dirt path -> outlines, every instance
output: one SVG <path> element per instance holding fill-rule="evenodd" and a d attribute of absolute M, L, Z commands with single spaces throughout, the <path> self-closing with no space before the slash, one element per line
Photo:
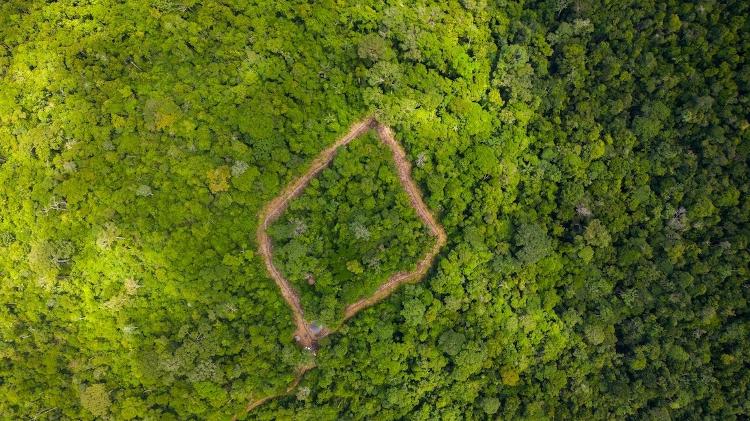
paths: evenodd
<path fill-rule="evenodd" d="M 352 126 L 348 132 L 333 144 L 321 152 L 313 161 L 307 171 L 291 183 L 274 199 L 265 206 L 259 215 L 259 228 L 257 234 L 259 250 L 269 274 L 274 280 L 292 311 L 296 327 L 295 338 L 299 344 L 309 350 L 315 350 L 318 340 L 334 332 L 328 329 L 316 330 L 305 318 L 298 294 L 274 264 L 272 258 L 273 252 L 271 240 L 267 233 L 268 226 L 280 216 L 292 200 L 300 195 L 309 182 L 330 164 L 339 148 L 349 143 L 371 129 L 375 128 L 381 141 L 391 150 L 400 181 L 418 215 L 429 228 L 436 241 L 431 249 L 415 266 L 414 270 L 407 272 L 399 272 L 393 275 L 370 296 L 359 300 L 345 308 L 344 320 L 348 320 L 362 310 L 376 303 L 389 295 L 402 284 L 417 281 L 425 275 L 439 251 L 445 244 L 447 238 L 443 228 L 436 220 L 422 199 L 420 191 L 411 176 L 411 165 L 402 146 L 397 142 L 390 128 L 378 122 L 372 117 L 368 117 Z"/>
<path fill-rule="evenodd" d="M 359 300 L 347 306 L 345 310 L 344 320 L 348 320 L 362 310 L 385 298 L 404 283 L 415 282 L 421 279 L 426 273 L 432 264 L 435 257 L 448 240 L 443 228 L 436 220 L 423 201 L 420 190 L 413 181 L 411 174 L 411 165 L 402 147 L 396 140 L 390 128 L 378 123 L 376 127 L 379 138 L 391 149 L 400 181 L 410 199 L 411 204 L 419 216 L 429 228 L 436 241 L 430 251 L 416 265 L 415 269 L 410 272 L 399 272 L 393 275 L 370 296 Z"/>
<path fill-rule="evenodd" d="M 296 389 L 307 371 L 315 368 L 315 364 L 311 364 L 298 367 L 295 377 L 291 383 L 287 387 L 284 391 L 273 395 L 269 395 L 258 399 L 252 400 L 245 406 L 244 412 L 247 413 L 269 401 L 273 399 L 287 395 Z M 231 420 L 237 420 L 238 416 L 235 415 Z"/>
<path fill-rule="evenodd" d="M 299 196 L 310 181 L 331 163 L 338 149 L 372 129 L 376 129 L 379 138 L 392 152 L 399 179 L 410 200 L 411 205 L 436 239 L 430 251 L 417 263 L 412 271 L 395 273 L 370 296 L 361 299 L 347 306 L 344 313 L 344 322 L 362 310 L 384 299 L 403 284 L 417 282 L 427 273 L 440 249 L 445 245 L 447 238 L 445 231 L 429 210 L 423 200 L 419 189 L 411 177 L 411 165 L 404 150 L 395 138 L 391 129 L 377 121 L 371 116 L 354 124 L 347 133 L 319 154 L 312 162 L 308 170 L 290 184 L 275 198 L 268 203 L 259 214 L 259 227 L 257 233 L 257 239 L 259 250 L 269 274 L 278 287 L 292 312 L 296 327 L 295 338 L 300 345 L 311 352 L 316 349 L 318 340 L 334 332 L 328 329 L 313 329 L 312 324 L 305 319 L 298 293 L 273 263 L 273 250 L 271 240 L 267 233 L 268 227 L 284 212 L 291 200 Z M 284 392 L 250 401 L 244 411 L 248 412 L 270 400 L 291 393 L 298 385 L 306 372 L 315 367 L 314 363 L 298 368 L 295 378 Z"/>
<path fill-rule="evenodd" d="M 275 282 L 292 311 L 296 327 L 295 338 L 302 346 L 309 350 L 313 350 L 316 346 L 317 336 L 328 331 L 314 334 L 309 323 L 305 320 L 303 310 L 300 303 L 298 294 L 272 262 L 272 243 L 267 233 L 268 226 L 276 220 L 283 212 L 291 200 L 300 195 L 310 181 L 314 177 L 330 164 L 338 148 L 347 144 L 372 128 L 375 120 L 370 117 L 353 125 L 347 133 L 332 145 L 323 151 L 315 158 L 307 171 L 301 176 L 288 185 L 279 195 L 265 206 L 259 216 L 259 227 L 256 240 L 259 245 L 259 250 L 269 274 Z"/>

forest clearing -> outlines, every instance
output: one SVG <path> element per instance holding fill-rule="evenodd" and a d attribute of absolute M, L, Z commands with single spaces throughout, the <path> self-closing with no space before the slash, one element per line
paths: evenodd
<path fill-rule="evenodd" d="M 392 130 L 372 117 L 367 117 L 351 126 L 349 131 L 317 156 L 306 171 L 291 183 L 275 198 L 265 206 L 259 216 L 259 227 L 257 233 L 259 251 L 269 275 L 274 281 L 293 314 L 296 330 L 294 336 L 296 341 L 305 349 L 314 353 L 317 349 L 317 341 L 337 330 L 324 327 L 320 328 L 306 319 L 298 294 L 273 262 L 273 246 L 266 230 L 284 211 L 290 202 L 301 194 L 308 183 L 332 161 L 338 149 L 350 143 L 369 130 L 373 129 L 377 131 L 378 137 L 391 151 L 401 184 L 409 197 L 412 206 L 435 238 L 436 242 L 428 252 L 416 265 L 415 269 L 409 272 L 399 272 L 394 274 L 371 295 L 348 305 L 345 310 L 344 322 L 353 317 L 359 312 L 375 304 L 395 291 L 403 284 L 418 281 L 426 274 L 440 250 L 445 245 L 447 238 L 445 231 L 423 201 L 420 190 L 411 177 L 411 165 L 403 148 L 395 138 Z M 295 389 L 306 372 L 315 365 L 306 365 L 299 368 L 292 383 L 282 393 L 251 400 L 245 408 L 246 413 L 275 397 L 288 394 Z"/>
<path fill-rule="evenodd" d="M 293 314 L 296 327 L 295 338 L 300 345 L 309 350 L 315 350 L 317 341 L 333 332 L 330 328 L 313 328 L 312 323 L 305 318 L 298 294 L 273 263 L 273 248 L 266 230 L 283 212 L 291 200 L 300 195 L 309 182 L 332 161 L 338 149 L 348 144 L 370 129 L 376 129 L 380 140 L 391 150 L 401 183 L 410 199 L 411 204 L 437 241 L 429 252 L 417 264 L 413 271 L 395 273 L 373 294 L 347 306 L 345 311 L 344 320 L 348 320 L 359 312 L 386 297 L 404 283 L 417 281 L 426 274 L 435 257 L 447 240 L 444 229 L 436 220 L 423 201 L 419 189 L 411 178 L 411 165 L 404 150 L 395 138 L 391 130 L 372 117 L 368 117 L 352 125 L 349 131 L 317 156 L 306 171 L 298 178 L 292 182 L 275 198 L 265 206 L 259 216 L 259 227 L 257 233 L 257 240 L 259 251 L 269 275 L 275 282 Z"/>

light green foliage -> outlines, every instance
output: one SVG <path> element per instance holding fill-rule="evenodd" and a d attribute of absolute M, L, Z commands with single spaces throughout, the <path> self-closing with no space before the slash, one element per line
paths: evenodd
<path fill-rule="evenodd" d="M 397 132 L 427 202 L 447 231 L 450 240 L 421 284 L 405 286 L 321 342 L 315 362 L 298 391 L 257 408 L 244 419 L 585 420 L 746 419 L 750 411 L 749 394 L 750 130 L 750 6 L 747 1 L 416 0 L 409 2 L 260 1 L 44 1 L 0 1 L 0 419 L 230 419 L 253 398 L 285 390 L 299 365 L 311 358 L 294 344 L 291 314 L 254 251 L 258 211 L 354 121 L 372 113 Z M 364 151 L 368 139 L 360 139 L 296 202 L 275 229 L 304 221 L 307 237 L 277 236 L 280 262 L 316 316 L 335 323 L 343 305 L 371 291 L 392 270 L 408 267 L 428 246 L 428 238 L 399 193 L 384 156 Z M 314 286 L 303 275 L 317 270 Z"/>
<path fill-rule="evenodd" d="M 111 403 L 105 384 L 95 384 L 86 387 L 81 393 L 80 396 L 81 405 L 94 416 L 103 417 L 108 414 Z"/>

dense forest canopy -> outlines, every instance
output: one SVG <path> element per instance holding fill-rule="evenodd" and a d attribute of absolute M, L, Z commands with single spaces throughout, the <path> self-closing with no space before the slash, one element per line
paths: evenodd
<path fill-rule="evenodd" d="M 333 326 L 340 322 L 346 306 L 374 292 L 391 274 L 410 270 L 429 248 L 431 241 L 423 224 L 412 207 L 398 179 L 389 150 L 371 135 L 355 141 L 337 154 L 329 169 L 323 171 L 307 188 L 302 196 L 294 200 L 279 222 L 270 228 L 272 237 L 275 241 L 274 256 L 285 276 L 301 296 L 301 303 L 308 318 L 317 321 L 320 326 Z"/>
<path fill-rule="evenodd" d="M 0 419 L 229 419 L 409 419 L 418 420 L 509 419 L 746 419 L 750 414 L 750 167 L 750 3 L 745 1 L 449 0 L 386 1 L 10 0 L 0 2 Z M 256 252 L 257 212 L 353 123 L 370 114 L 392 127 L 413 165 L 413 176 L 449 238 L 428 275 L 351 319 L 312 355 L 294 344 L 292 315 Z M 368 246 L 331 228 L 360 222 L 378 239 L 395 235 L 400 245 L 381 257 L 388 269 L 410 264 L 431 242 L 389 178 L 389 165 L 372 137 L 351 144 L 274 226 L 278 250 L 285 248 L 283 226 L 305 217 L 311 237 L 305 251 L 334 286 L 341 284 L 343 249 L 366 260 Z M 345 303 L 309 294 L 304 277 L 296 285 L 321 312 Z M 292 249 L 276 257 L 292 279 L 301 272 Z M 288 395 L 284 393 L 299 369 L 316 365 Z M 244 414 L 248 399 L 283 394 Z M 368 267 L 352 257 L 343 264 L 351 274 Z M 389 198 L 368 209 L 365 203 L 374 190 Z M 397 232 L 379 231 L 389 217 L 403 224 Z M 360 291 L 332 291 L 334 299 L 349 300 Z M 379 275 L 372 275 L 362 287 L 373 288 Z"/>

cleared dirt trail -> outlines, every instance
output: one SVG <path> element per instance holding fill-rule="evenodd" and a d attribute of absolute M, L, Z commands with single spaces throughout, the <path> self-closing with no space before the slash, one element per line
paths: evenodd
<path fill-rule="evenodd" d="M 393 275 L 370 296 L 359 300 L 347 306 L 345 310 L 344 320 L 348 320 L 362 310 L 373 305 L 389 295 L 402 284 L 419 281 L 426 273 L 432 264 L 435 257 L 448 240 L 443 228 L 436 220 L 423 201 L 420 190 L 411 177 L 411 165 L 401 145 L 396 141 L 391 129 L 377 122 L 376 127 L 379 138 L 391 149 L 400 181 L 410 199 L 411 205 L 422 220 L 428 227 L 436 240 L 430 251 L 417 263 L 415 269 L 409 272 L 399 272 Z"/>
<path fill-rule="evenodd" d="M 314 160 L 307 171 L 289 185 L 274 199 L 265 206 L 259 216 L 259 226 L 256 239 L 259 245 L 259 250 L 269 274 L 275 282 L 292 311 L 296 328 L 295 337 L 299 344 L 308 349 L 314 349 L 318 336 L 324 332 L 313 333 L 310 324 L 304 319 L 304 312 L 301 306 L 298 294 L 274 264 L 272 258 L 272 242 L 267 233 L 268 226 L 274 222 L 283 212 L 291 200 L 300 195 L 309 182 L 330 164 L 335 155 L 338 148 L 347 144 L 373 127 L 374 118 L 367 118 L 353 125 L 347 133 L 332 145 L 321 152 Z"/>
<path fill-rule="evenodd" d="M 296 327 L 295 338 L 299 344 L 309 350 L 315 350 L 318 340 L 335 331 L 317 328 L 305 319 L 298 293 L 273 263 L 273 250 L 271 240 L 267 233 L 268 228 L 284 211 L 292 200 L 300 195 L 311 180 L 330 164 L 339 148 L 346 145 L 371 129 L 375 129 L 379 138 L 392 152 L 399 179 L 410 200 L 411 205 L 436 239 L 435 243 L 426 255 L 417 263 L 412 271 L 395 273 L 370 296 L 361 299 L 347 306 L 344 313 L 344 322 L 362 310 L 376 303 L 389 295 L 401 285 L 405 283 L 416 282 L 426 274 L 439 250 L 445 245 L 447 238 L 443 228 L 437 221 L 424 202 L 419 189 L 411 177 L 411 165 L 402 146 L 397 142 L 391 129 L 377 121 L 371 116 L 354 124 L 347 133 L 323 151 L 315 158 L 306 172 L 292 182 L 274 199 L 265 206 L 259 215 L 259 227 L 257 233 L 257 239 L 259 250 L 269 274 L 275 282 L 292 311 Z"/>
<path fill-rule="evenodd" d="M 391 150 L 399 179 L 410 200 L 411 205 L 436 239 L 431 249 L 415 266 L 412 271 L 395 273 L 370 296 L 361 299 L 345 307 L 343 322 L 349 319 L 359 312 L 385 298 L 403 284 L 417 282 L 426 274 L 440 250 L 446 243 L 447 237 L 443 227 L 439 224 L 422 199 L 421 192 L 411 176 L 411 165 L 404 150 L 395 138 L 391 129 L 380 123 L 374 117 L 368 117 L 352 125 L 348 132 L 318 155 L 303 174 L 293 181 L 275 198 L 268 203 L 259 214 L 259 227 L 257 233 L 259 251 L 269 274 L 278 287 L 292 312 L 296 327 L 295 338 L 304 349 L 315 351 L 318 340 L 336 331 L 335 330 L 315 328 L 305 319 L 298 293 L 273 263 L 273 250 L 271 240 L 267 233 L 267 229 L 284 211 L 292 200 L 300 195 L 311 180 L 330 164 L 339 148 L 346 145 L 371 129 L 375 129 L 380 140 Z M 244 411 L 248 412 L 270 400 L 291 393 L 298 385 L 306 372 L 315 367 L 314 363 L 297 368 L 294 380 L 283 392 L 250 401 Z"/>
<path fill-rule="evenodd" d="M 249 412 L 261 405 L 272 399 L 283 396 L 289 394 L 297 388 L 303 377 L 305 373 L 316 366 L 311 364 L 300 367 L 296 372 L 294 380 L 291 382 L 283 392 L 276 395 L 272 395 L 266 396 L 262 398 L 250 401 L 245 408 L 245 412 Z"/>

